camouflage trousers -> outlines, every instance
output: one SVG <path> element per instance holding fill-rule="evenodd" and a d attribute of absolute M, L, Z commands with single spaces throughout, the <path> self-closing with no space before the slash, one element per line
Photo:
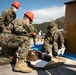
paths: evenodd
<path fill-rule="evenodd" d="M 47 53 L 48 53 L 52 52 L 53 56 L 57 56 L 58 54 L 58 46 L 57 42 L 52 43 L 54 44 L 50 44 L 44 45 L 44 46 L 43 50 L 44 48 Z"/>
<path fill-rule="evenodd" d="M 30 46 L 30 40 L 29 37 L 26 36 L 18 36 L 13 34 L 2 33 L 2 34 L 0 34 L 0 47 L 4 48 L 5 49 L 6 48 L 6 49 L 9 49 L 11 51 L 10 49 L 12 48 L 14 48 L 18 50 L 15 50 L 17 54 L 18 53 L 18 58 L 20 58 L 20 59 L 25 59 L 28 53 L 29 47 Z M 12 51 L 11 53 L 13 53 Z M 10 49 L 9 48 L 10 48 Z"/>

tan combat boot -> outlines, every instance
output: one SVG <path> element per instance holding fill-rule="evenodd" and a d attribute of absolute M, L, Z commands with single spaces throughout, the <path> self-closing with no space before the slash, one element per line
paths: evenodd
<path fill-rule="evenodd" d="M 27 73 L 32 72 L 32 68 L 28 67 L 26 63 L 25 64 L 24 60 L 18 59 L 15 66 L 14 70 L 16 71 L 25 72 Z"/>

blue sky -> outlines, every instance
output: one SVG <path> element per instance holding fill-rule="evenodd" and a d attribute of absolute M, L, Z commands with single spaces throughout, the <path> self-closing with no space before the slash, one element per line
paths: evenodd
<path fill-rule="evenodd" d="M 65 7 L 64 2 L 71 1 L 69 0 L 17 0 L 18 1 L 20 2 L 21 6 L 18 12 L 16 12 L 17 16 L 17 19 L 22 19 L 23 17 L 24 12 L 29 11 L 33 12 L 35 16 L 35 18 L 33 22 L 34 23 L 41 23 L 47 21 L 55 20 L 57 18 L 65 15 Z M 14 1 L 16 0 L 14 0 L 0 0 L 0 16 L 2 12 L 2 11 L 10 8 L 11 7 L 11 3 Z"/>

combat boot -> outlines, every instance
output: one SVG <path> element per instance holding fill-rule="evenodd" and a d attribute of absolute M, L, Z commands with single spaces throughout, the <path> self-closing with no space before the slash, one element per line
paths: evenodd
<path fill-rule="evenodd" d="M 28 67 L 26 63 L 23 61 L 25 60 L 19 59 L 16 61 L 16 64 L 14 68 L 15 71 L 23 72 L 27 73 L 32 72 L 32 68 Z"/>

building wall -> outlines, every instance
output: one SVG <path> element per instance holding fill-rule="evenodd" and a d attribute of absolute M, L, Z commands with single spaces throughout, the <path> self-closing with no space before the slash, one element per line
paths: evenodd
<path fill-rule="evenodd" d="M 66 52 L 76 54 L 76 2 L 72 2 L 74 3 L 67 3 L 66 6 L 65 19 L 64 33 L 65 43 L 66 48 Z"/>

